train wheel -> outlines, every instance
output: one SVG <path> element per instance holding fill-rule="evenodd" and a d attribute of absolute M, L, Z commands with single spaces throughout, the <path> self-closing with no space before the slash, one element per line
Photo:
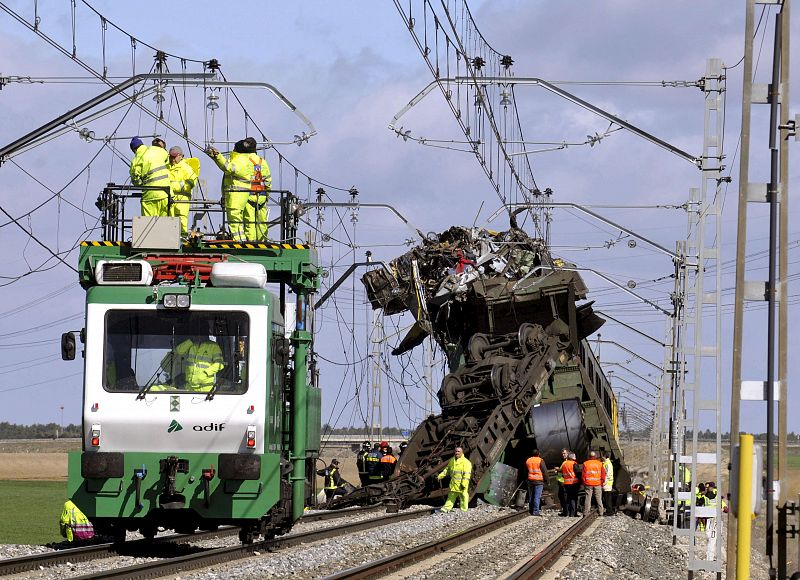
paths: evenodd
<path fill-rule="evenodd" d="M 152 540 L 157 535 L 158 529 L 154 524 L 143 524 L 140 528 L 140 532 L 146 540 Z"/>
<path fill-rule="evenodd" d="M 470 338 L 468 346 L 468 352 L 472 361 L 478 361 L 482 359 L 490 346 L 490 342 L 487 335 L 480 333 L 476 333 Z"/>
<path fill-rule="evenodd" d="M 540 338 L 542 330 L 541 326 L 530 323 L 523 323 L 518 330 L 518 341 L 521 349 L 524 354 L 528 354 L 536 352 L 541 352 L 542 348 L 542 344 Z"/>
<path fill-rule="evenodd" d="M 113 540 L 112 540 L 114 544 L 120 544 L 125 543 L 127 534 L 124 526 L 120 525 L 114 525 L 111 531 L 111 533 Z"/>
<path fill-rule="evenodd" d="M 248 545 L 254 543 L 256 533 L 252 530 L 246 529 L 241 529 L 239 532 L 239 539 L 242 544 Z"/>
<path fill-rule="evenodd" d="M 509 364 L 504 362 L 496 364 L 492 367 L 490 374 L 491 383 L 496 395 L 499 397 L 506 395 L 511 389 L 511 381 L 514 376 Z"/>

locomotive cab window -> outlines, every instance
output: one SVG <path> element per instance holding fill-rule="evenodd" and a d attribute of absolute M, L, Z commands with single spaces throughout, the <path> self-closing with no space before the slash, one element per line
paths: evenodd
<path fill-rule="evenodd" d="M 105 342 L 103 368 L 103 388 L 113 392 L 138 392 L 145 389 L 149 392 L 207 393 L 212 391 L 216 394 L 241 394 L 247 390 L 247 369 L 249 334 L 249 320 L 247 314 L 241 312 L 187 311 L 175 312 L 132 310 L 113 310 L 106 314 Z"/>

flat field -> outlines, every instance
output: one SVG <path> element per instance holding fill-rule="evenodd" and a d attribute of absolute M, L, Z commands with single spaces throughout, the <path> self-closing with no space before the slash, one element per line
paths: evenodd
<path fill-rule="evenodd" d="M 35 440 L 0 440 L 0 480 L 29 480 L 66 481 L 67 473 L 67 451 L 81 450 L 81 439 L 37 439 Z"/>
<path fill-rule="evenodd" d="M 63 541 L 59 531 L 59 521 L 66 494 L 66 484 L 62 481 L 0 481 L 0 512 L 3 516 L 0 520 L 0 544 L 44 544 Z"/>
<path fill-rule="evenodd" d="M 43 544 L 61 540 L 58 528 L 58 520 L 65 497 L 65 485 L 67 474 L 67 452 L 80 449 L 80 439 L 61 439 L 57 440 L 28 440 L 0 441 L 0 513 L 5 514 L 0 520 L 0 543 Z M 336 457 L 341 461 L 341 471 L 344 478 L 358 486 L 358 476 L 355 466 L 355 453 L 349 448 L 327 448 L 317 463 L 317 469 L 324 467 L 331 458 Z M 621 442 L 626 450 L 626 460 L 633 472 L 642 473 L 646 468 L 649 445 L 644 441 L 626 441 Z M 794 446 L 789 448 L 788 459 L 788 499 L 797 501 L 800 490 L 800 447 Z M 727 462 L 727 445 L 723 452 L 723 469 Z M 722 489 L 728 488 L 725 481 L 728 472 L 724 471 Z M 322 488 L 322 478 L 318 478 L 318 489 Z M 710 446 L 704 443 L 702 451 L 709 451 L 704 447 Z"/>

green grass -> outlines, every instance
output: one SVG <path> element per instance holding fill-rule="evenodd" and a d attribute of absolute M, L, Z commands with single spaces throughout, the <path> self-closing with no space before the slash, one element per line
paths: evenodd
<path fill-rule="evenodd" d="M 0 520 L 0 544 L 42 544 L 63 541 L 59 531 L 59 521 L 66 494 L 66 482 L 40 481 L 0 481 L 0 513 L 4 515 Z"/>
<path fill-rule="evenodd" d="M 787 468 L 790 470 L 800 470 L 800 453 L 793 453 L 789 452 L 787 455 Z"/>

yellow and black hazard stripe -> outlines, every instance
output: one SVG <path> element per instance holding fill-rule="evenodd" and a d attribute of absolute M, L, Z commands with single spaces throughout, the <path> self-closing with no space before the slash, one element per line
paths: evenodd
<path fill-rule="evenodd" d="M 109 241 L 87 241 L 89 240 L 80 242 L 80 246 L 89 246 L 98 247 L 103 246 L 114 247 L 129 246 L 131 242 L 125 242 L 119 241 L 115 242 Z"/>
<path fill-rule="evenodd" d="M 208 242 L 205 246 L 211 248 L 234 249 L 271 249 L 275 250 L 290 249 L 309 249 L 310 246 L 302 244 L 291 244 L 283 243 L 279 244 L 261 243 L 248 243 L 226 242 Z"/>
<path fill-rule="evenodd" d="M 307 244 L 269 243 L 249 243 L 227 242 L 208 242 L 204 245 L 209 248 L 234 249 L 270 249 L 274 250 L 293 249 L 303 250 L 312 248 Z M 131 245 L 130 242 L 94 241 L 82 241 L 80 246 L 104 247 L 126 247 Z M 189 244 L 184 244 L 184 246 L 189 246 Z"/>

